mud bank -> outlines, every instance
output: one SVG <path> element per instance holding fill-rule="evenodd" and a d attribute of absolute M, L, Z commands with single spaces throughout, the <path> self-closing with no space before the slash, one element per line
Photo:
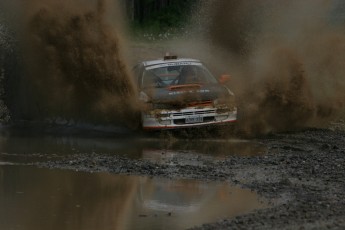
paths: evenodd
<path fill-rule="evenodd" d="M 197 227 L 194 229 L 291 229 L 302 228 L 306 229 L 321 228 L 343 229 L 345 225 L 345 170 L 343 166 L 345 162 L 345 132 L 337 129 L 314 129 L 295 133 L 274 134 L 257 140 L 267 147 L 266 154 L 258 156 L 229 156 L 225 158 L 219 158 L 208 155 L 180 154 L 176 158 L 172 158 L 168 161 L 157 163 L 146 160 L 130 159 L 118 155 L 78 154 L 54 160 L 36 163 L 38 167 L 77 170 L 90 172 L 103 171 L 119 174 L 149 175 L 155 177 L 180 178 L 194 178 L 206 180 L 228 181 L 239 186 L 252 189 L 272 201 L 272 208 L 257 211 L 250 214 Z M 162 151 L 162 156 L 166 153 Z"/>

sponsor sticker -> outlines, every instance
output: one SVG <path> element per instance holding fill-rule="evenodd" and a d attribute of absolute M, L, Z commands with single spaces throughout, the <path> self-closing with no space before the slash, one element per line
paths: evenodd
<path fill-rule="evenodd" d="M 169 63 L 159 64 L 152 66 L 147 67 L 146 70 L 149 70 L 159 68 L 171 66 L 181 66 L 190 65 L 201 66 L 203 65 L 199 62 L 192 62 L 186 61 L 182 61 L 180 62 L 173 62 Z"/>
<path fill-rule="evenodd" d="M 201 90 L 196 90 L 180 91 L 174 91 L 167 93 L 170 95 L 178 95 L 188 93 L 208 93 L 211 91 L 207 89 L 203 89 Z"/>

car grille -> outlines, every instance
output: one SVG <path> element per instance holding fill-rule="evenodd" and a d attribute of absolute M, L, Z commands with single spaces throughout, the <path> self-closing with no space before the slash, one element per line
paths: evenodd
<path fill-rule="evenodd" d="M 172 113 L 172 115 L 174 118 L 183 116 L 184 118 L 184 116 L 197 115 L 201 115 L 214 114 L 216 113 L 216 109 L 212 109 L 208 110 L 202 110 L 198 111 L 182 112 L 176 112 Z"/>
<path fill-rule="evenodd" d="M 174 124 L 177 125 L 181 125 L 186 124 L 186 120 L 185 117 L 188 116 L 195 116 L 199 115 L 203 116 L 203 123 L 206 122 L 210 122 L 215 120 L 216 109 L 205 109 L 203 110 L 190 111 L 182 112 L 175 112 L 171 114 L 173 121 Z"/>

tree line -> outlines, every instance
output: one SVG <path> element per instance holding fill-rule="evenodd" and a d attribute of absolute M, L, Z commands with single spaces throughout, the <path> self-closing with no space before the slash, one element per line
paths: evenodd
<path fill-rule="evenodd" d="M 194 5 L 198 0 L 122 0 L 125 6 L 126 12 L 128 18 L 131 22 L 141 26 L 145 26 L 154 24 L 158 27 L 169 27 L 180 26 L 190 14 L 191 10 Z"/>

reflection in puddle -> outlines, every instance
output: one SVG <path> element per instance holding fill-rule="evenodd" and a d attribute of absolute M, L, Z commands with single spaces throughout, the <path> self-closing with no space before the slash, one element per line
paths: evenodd
<path fill-rule="evenodd" d="M 213 222 L 219 219 L 246 213 L 258 208 L 262 208 L 266 205 L 259 201 L 255 193 L 222 183 L 208 183 L 192 180 L 151 179 L 146 177 L 111 175 L 106 173 L 84 173 L 69 171 L 41 169 L 27 166 L 0 166 L 0 229 L 24 229 L 28 230 L 45 229 L 71 229 L 75 230 L 114 229 L 182 229 L 209 222 Z"/>
<path fill-rule="evenodd" d="M 266 147 L 256 142 L 251 142 L 249 141 L 232 139 L 230 140 L 212 140 L 207 139 L 197 140 L 176 140 L 171 142 L 153 139 L 146 139 L 146 144 L 142 151 L 142 158 L 157 163 L 171 163 L 178 159 L 179 159 L 180 164 L 182 160 L 185 164 L 192 165 L 198 165 L 197 156 L 207 156 L 219 159 L 225 158 L 230 155 L 249 156 L 262 155 L 266 153 Z"/>
<path fill-rule="evenodd" d="M 263 155 L 266 151 L 266 147 L 256 142 L 241 140 L 209 140 L 205 139 L 185 140 L 174 140 L 154 138 L 112 138 L 108 137 L 100 138 L 88 138 L 65 136 L 67 137 L 41 136 L 0 136 L 0 160 L 9 161 L 23 162 L 27 161 L 31 162 L 34 160 L 38 161 L 43 157 L 54 157 L 80 153 L 91 154 L 91 153 L 124 155 L 128 157 L 137 159 L 142 158 L 159 163 L 163 163 L 170 160 L 175 157 L 181 157 L 187 154 L 196 156 L 199 155 L 208 156 L 216 158 L 223 158 L 230 155 L 242 155 L 246 156 L 257 155 Z"/>

